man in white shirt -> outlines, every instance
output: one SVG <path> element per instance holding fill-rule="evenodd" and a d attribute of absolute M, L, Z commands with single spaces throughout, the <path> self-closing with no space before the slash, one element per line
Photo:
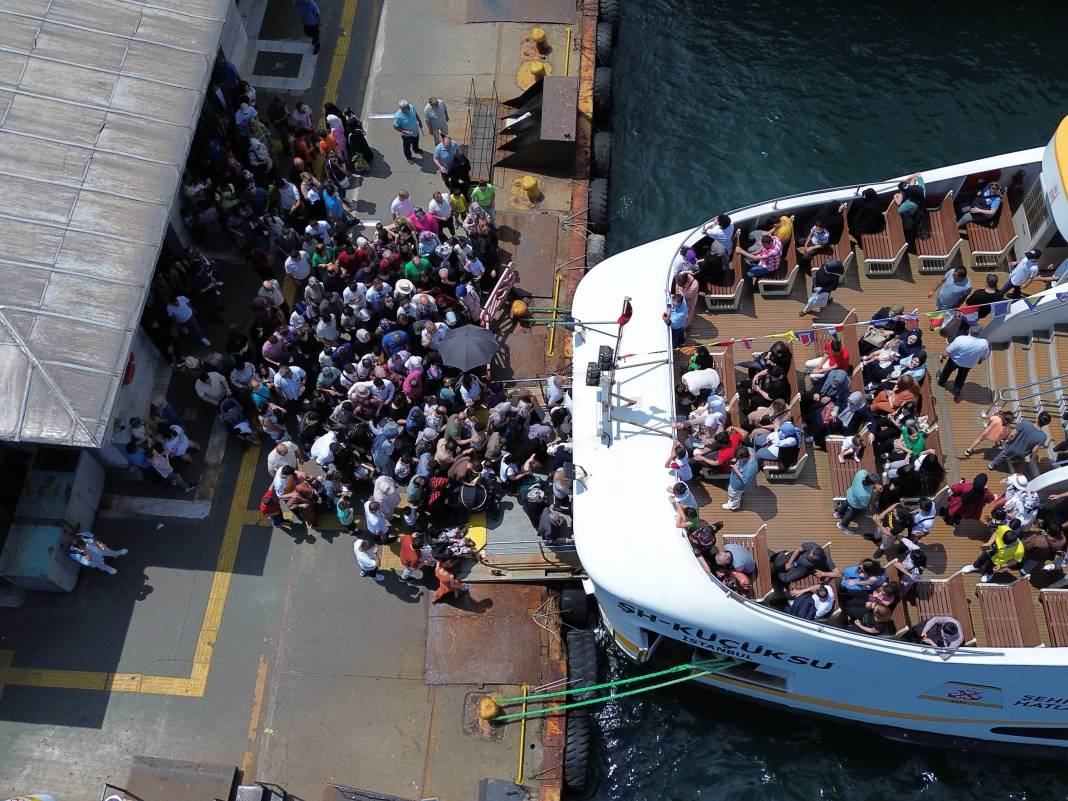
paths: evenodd
<path fill-rule="evenodd" d="M 373 499 L 364 502 L 364 509 L 365 529 L 368 533 L 370 539 L 376 542 L 380 542 L 384 541 L 389 531 L 390 526 L 388 518 L 385 514 L 379 502 Z"/>
<path fill-rule="evenodd" d="M 333 241 L 329 224 L 326 220 L 320 221 L 313 220 L 305 227 L 305 233 L 315 239 L 321 240 L 323 244 L 327 245 L 328 247 L 333 245 Z"/>
<path fill-rule="evenodd" d="M 949 345 L 940 359 L 945 363 L 937 379 L 938 386 L 944 387 L 955 370 L 956 375 L 952 392 L 955 402 L 959 402 L 962 389 L 970 370 L 988 357 L 990 353 L 990 345 L 986 339 L 970 334 L 964 334 L 956 337 Z"/>
<path fill-rule="evenodd" d="M 443 232 L 447 230 L 451 235 L 455 235 L 455 228 L 452 219 L 452 204 L 448 197 L 439 191 L 434 191 L 428 205 L 428 211 L 438 222 L 440 228 Z"/>
<path fill-rule="evenodd" d="M 703 390 L 715 391 L 718 387 L 720 383 L 720 378 L 717 371 L 713 368 L 705 368 L 707 369 L 688 371 L 683 374 L 681 380 L 688 392 L 695 397 L 700 395 Z"/>
<path fill-rule="evenodd" d="M 330 447 L 336 440 L 336 431 L 330 430 L 315 439 L 310 449 L 310 455 L 323 469 L 334 462 L 334 455 Z"/>
<path fill-rule="evenodd" d="M 199 338 L 203 345 L 208 346 L 212 343 L 204 334 L 198 323 L 195 313 L 189 304 L 188 298 L 183 295 L 178 295 L 167 304 L 166 311 L 168 315 L 178 326 L 181 331 L 191 334 Z"/>
<path fill-rule="evenodd" d="M 704 226 L 703 232 L 713 240 L 705 262 L 714 267 L 716 258 L 720 259 L 724 268 L 728 265 L 733 251 L 735 227 L 730 218 L 727 214 L 720 214 L 713 222 Z"/>
<path fill-rule="evenodd" d="M 273 385 L 277 393 L 281 396 L 284 405 L 288 406 L 300 400 L 304 391 L 305 370 L 297 366 L 286 365 L 280 368 L 273 378 Z"/>
<path fill-rule="evenodd" d="M 1053 276 L 1040 276 L 1040 267 L 1038 261 L 1042 254 L 1040 249 L 1035 248 L 1026 252 L 1023 258 L 1019 260 L 1012 266 L 1007 281 L 1000 291 L 1005 297 L 1018 298 L 1023 297 L 1023 291 L 1032 283 L 1037 280 L 1048 285 L 1055 283 L 1057 279 Z"/>
<path fill-rule="evenodd" d="M 308 260 L 308 254 L 306 251 L 295 249 L 286 260 L 284 266 L 285 272 L 293 278 L 299 285 L 303 285 L 307 280 L 311 274 L 311 266 Z"/>
<path fill-rule="evenodd" d="M 267 471 L 273 480 L 278 470 L 287 465 L 296 468 L 300 466 L 300 451 L 299 446 L 290 441 L 284 441 L 277 444 L 267 455 Z"/>
<path fill-rule="evenodd" d="M 394 218 L 402 217 L 406 218 L 410 216 L 414 213 L 414 204 L 407 189 L 400 189 L 397 196 L 392 202 L 390 209 L 391 213 Z"/>

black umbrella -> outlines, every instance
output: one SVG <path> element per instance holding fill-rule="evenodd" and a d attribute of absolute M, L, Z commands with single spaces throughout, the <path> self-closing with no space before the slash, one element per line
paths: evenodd
<path fill-rule="evenodd" d="M 488 364 L 499 347 L 499 342 L 493 333 L 476 325 L 469 324 L 459 328 L 448 330 L 437 349 L 441 356 L 444 364 L 466 371 Z"/>

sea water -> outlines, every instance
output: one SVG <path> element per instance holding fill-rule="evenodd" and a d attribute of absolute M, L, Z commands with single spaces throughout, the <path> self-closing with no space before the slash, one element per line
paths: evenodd
<path fill-rule="evenodd" d="M 717 213 L 781 195 L 893 176 L 1045 144 L 1068 109 L 1068 2 L 968 2 L 889 0 L 883 3 L 677 0 L 621 0 L 621 24 L 614 56 L 613 137 L 609 249 L 612 253 L 701 223 Z M 1068 761 L 1031 763 L 891 743 L 856 726 L 814 720 L 693 685 L 611 703 L 598 713 L 591 797 L 600 801 L 827 799 L 1047 800 L 1068 798 Z M 635 671 L 608 648 L 602 672 L 614 678 Z M 911 691 L 905 676 L 900 688 L 886 688 L 886 696 Z"/>

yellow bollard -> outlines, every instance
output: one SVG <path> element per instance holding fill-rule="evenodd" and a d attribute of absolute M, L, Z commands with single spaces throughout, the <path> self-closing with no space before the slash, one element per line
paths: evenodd
<path fill-rule="evenodd" d="M 546 32 L 541 27 L 534 27 L 531 33 L 531 39 L 537 48 L 539 52 L 543 53 L 547 51 L 548 45 Z"/>
<path fill-rule="evenodd" d="M 529 68 L 531 75 L 534 77 L 535 81 L 540 80 L 545 76 L 546 72 L 545 65 L 541 62 L 535 61 L 530 63 Z"/>
<path fill-rule="evenodd" d="M 527 194 L 529 200 L 536 201 L 541 195 L 539 183 L 536 177 L 531 175 L 522 176 L 521 183 L 522 190 Z"/>

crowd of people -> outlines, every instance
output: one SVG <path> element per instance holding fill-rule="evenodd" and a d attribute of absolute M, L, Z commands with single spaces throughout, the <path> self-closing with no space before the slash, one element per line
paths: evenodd
<path fill-rule="evenodd" d="M 485 364 L 465 369 L 446 363 L 438 349 L 451 330 L 480 321 L 483 300 L 500 267 L 492 183 L 471 180 L 469 161 L 449 134 L 445 102 L 431 97 L 421 119 L 408 101 L 400 101 L 394 123 L 407 157 L 419 152 L 417 135 L 424 125 L 437 141 L 433 157 L 444 185 L 421 205 L 401 188 L 391 206 L 391 221 L 369 228 L 354 218 L 346 194 L 377 156 L 356 114 L 327 102 L 318 121 L 305 103 L 291 108 L 277 96 L 262 111 L 254 90 L 220 54 L 182 185 L 182 210 L 194 243 L 184 255 L 161 264 L 142 324 L 174 364 L 197 363 L 196 395 L 219 415 L 231 432 L 250 445 L 266 442 L 269 482 L 260 509 L 278 527 L 315 528 L 325 513 L 355 537 L 354 556 L 362 575 L 382 581 L 381 546 L 399 539 L 403 580 L 414 581 L 432 566 L 440 583 L 435 601 L 464 590 L 461 560 L 475 549 L 465 534 L 468 511 L 493 506 L 506 492 L 516 495 L 538 533 L 553 545 L 570 539 L 570 398 L 566 380 L 551 376 L 536 397 L 528 388 L 488 384 Z M 160 397 L 145 422 L 138 420 L 128 449 L 131 462 L 151 477 L 192 492 L 178 468 L 200 446 L 186 436 L 176 405 Z M 232 325 L 225 342 L 212 342 L 200 321 L 223 322 L 221 267 L 254 271 L 260 283 L 249 303 L 252 320 L 246 331 Z M 198 360 L 183 359 L 186 344 L 196 342 L 218 350 Z M 236 265 L 225 249 L 242 255 Z"/>
<path fill-rule="evenodd" d="M 665 465 L 675 482 L 668 488 L 676 519 L 704 569 L 740 594 L 750 595 L 756 563 L 738 554 L 741 545 L 716 546 L 721 523 L 705 523 L 689 485 L 696 478 L 727 483 L 724 510 L 737 511 L 765 468 L 789 470 L 807 445 L 825 449 L 828 437 L 838 438 L 837 460 L 857 463 L 852 481 L 834 511 L 837 528 L 848 535 L 861 534 L 875 546 L 871 558 L 840 572 L 821 545 L 813 542 L 770 555 L 774 597 L 789 613 L 817 620 L 840 610 L 851 630 L 872 634 L 892 633 L 894 609 L 928 564 L 924 543 L 939 516 L 956 529 L 964 520 L 978 521 L 990 531 L 978 558 L 958 572 L 979 572 L 982 583 L 1005 571 L 1026 578 L 1039 568 L 1054 572 L 1066 567 L 1063 496 L 1053 495 L 1043 506 L 1019 469 L 1048 443 L 1049 413 L 1022 420 L 996 406 L 986 412 L 987 425 L 961 458 L 971 458 L 984 444 L 997 448 L 988 468 L 1009 470 L 1002 494 L 988 490 L 985 472 L 945 487 L 946 472 L 923 401 L 930 368 L 923 332 L 900 304 L 876 310 L 852 353 L 838 333 L 827 331 L 818 355 L 795 365 L 792 349 L 781 340 L 726 369 L 745 369 L 748 377 L 738 383 L 738 410 L 728 413 L 721 365 L 705 346 L 697 345 L 683 366 L 675 396 L 686 419 L 674 425 L 675 436 Z M 676 349 L 685 345 L 700 294 L 723 285 L 734 251 L 747 238 L 743 261 L 748 278 L 774 277 L 782 265 L 782 253 L 793 242 L 802 271 L 814 286 L 800 314 L 822 311 L 845 273 L 842 263 L 831 256 L 845 216 L 853 233 L 877 233 L 887 201 L 870 190 L 851 205 L 833 203 L 819 209 L 803 232 L 793 216 L 779 215 L 743 233 L 725 213 L 703 227 L 700 241 L 681 248 L 675 259 L 670 299 L 663 316 Z M 1032 249 L 1011 265 L 1004 285 L 991 273 L 976 291 L 964 266 L 948 270 L 929 294 L 947 314 L 941 333 L 949 340 L 934 380 L 958 401 L 969 370 L 990 356 L 990 346 L 976 327 L 995 301 L 1019 296 L 1031 283 L 1055 280 L 1039 274 L 1040 250 Z M 926 211 L 923 176 L 915 175 L 902 181 L 894 198 L 910 239 Z M 918 642 L 960 643 L 960 621 L 926 620 L 905 636 Z M 979 222 L 993 218 L 1000 196 L 997 187 L 983 191 L 962 213 Z M 819 580 L 798 590 L 796 582 L 815 576 Z M 790 380 L 791 371 L 801 375 L 799 386 Z M 871 517 L 871 524 L 857 528 L 855 522 Z M 888 578 L 886 565 L 895 564 L 894 578 Z M 814 255 L 826 257 L 813 269 Z M 960 306 L 980 307 L 956 313 Z M 1068 452 L 1068 440 L 1056 449 Z"/>

